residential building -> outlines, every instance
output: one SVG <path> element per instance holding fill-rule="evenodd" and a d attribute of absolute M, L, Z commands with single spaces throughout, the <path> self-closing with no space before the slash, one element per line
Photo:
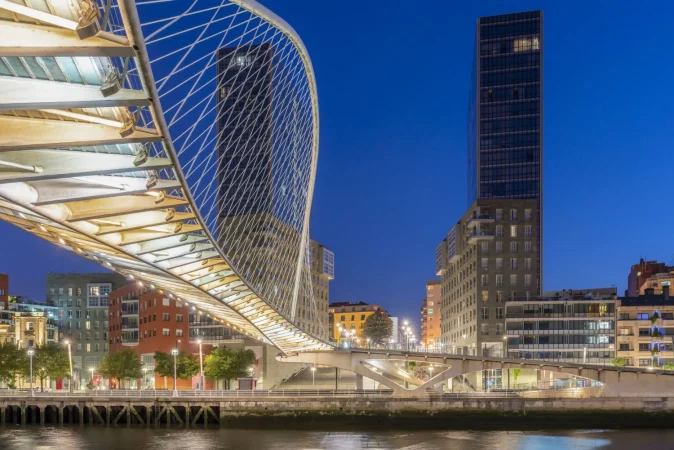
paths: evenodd
<path fill-rule="evenodd" d="M 655 295 L 659 295 L 663 294 L 665 288 L 673 289 L 670 287 L 674 285 L 674 269 L 666 272 L 662 273 L 653 274 L 643 282 L 639 289 L 639 295 L 645 295 L 647 290 L 651 289 Z"/>
<path fill-rule="evenodd" d="M 364 340 L 363 332 L 362 328 L 368 317 L 379 311 L 385 312 L 380 305 L 371 305 L 362 301 L 357 303 L 345 302 L 340 302 L 329 304 L 329 313 L 331 317 L 332 331 L 332 336 L 339 346 L 347 342 L 354 346 L 358 345 L 358 341 Z"/>
<path fill-rule="evenodd" d="M 642 257 L 638 263 L 631 266 L 627 281 L 627 289 L 625 293 L 625 297 L 634 297 L 639 295 L 641 288 L 646 280 L 655 274 L 666 273 L 674 269 L 674 268 L 668 267 L 665 263 L 656 261 L 645 261 Z"/>
<path fill-rule="evenodd" d="M 534 199 L 536 261 L 533 267 L 540 286 L 542 286 L 543 167 L 543 17 L 541 10 L 478 18 L 468 117 L 468 204 L 472 206 L 477 199 Z"/>
<path fill-rule="evenodd" d="M 155 365 L 154 351 L 169 353 L 174 349 L 191 354 L 198 351 L 198 345 L 189 341 L 189 308 L 176 300 L 138 283 L 132 283 L 110 292 L 109 321 L 109 338 L 110 352 L 114 353 L 126 348 L 134 350 L 143 364 L 144 375 L 140 388 L 163 388 L 165 381 L 167 386 L 174 386 L 171 378 L 166 380 L 154 372 Z M 193 389 L 193 380 L 179 380 L 177 385 L 181 389 Z"/>
<path fill-rule="evenodd" d="M 473 353 L 484 347 L 502 349 L 505 324 L 505 301 L 519 298 L 534 298 L 538 296 L 537 259 L 537 199 L 493 199 L 477 201 L 451 230 L 436 250 L 436 255 L 441 255 L 436 271 L 441 277 L 441 343 L 447 351 Z"/>
<path fill-rule="evenodd" d="M 73 360 L 73 367 L 75 387 L 79 387 L 82 376 L 87 376 L 89 367 L 97 367 L 101 359 L 108 354 L 108 297 L 110 292 L 128 283 L 124 276 L 114 273 L 48 273 L 47 278 L 47 304 L 58 307 L 58 319 L 60 326 L 60 338 L 70 340 Z"/>
<path fill-rule="evenodd" d="M 441 280 L 435 279 L 427 282 L 426 287 L 426 297 L 423 301 L 421 309 L 421 345 L 427 349 L 439 349 L 441 334 L 441 312 L 440 308 L 441 302 Z"/>
<path fill-rule="evenodd" d="M 653 288 L 647 288 L 644 294 L 637 296 L 619 298 L 616 307 L 618 320 L 616 334 L 617 357 L 627 359 L 627 366 L 644 367 L 661 366 L 667 363 L 674 364 L 674 355 L 672 347 L 672 336 L 674 336 L 674 297 L 670 297 L 670 285 L 663 285 L 661 294 L 655 293 Z"/>
<path fill-rule="evenodd" d="M 0 273 L 0 309 L 4 304 L 5 310 L 8 306 L 9 300 L 9 275 Z"/>
<path fill-rule="evenodd" d="M 615 330 L 617 291 L 615 287 L 544 292 L 540 298 L 518 299 L 505 302 L 506 331 L 507 353 L 508 357 L 577 363 L 610 364 L 611 359 L 615 357 Z"/>

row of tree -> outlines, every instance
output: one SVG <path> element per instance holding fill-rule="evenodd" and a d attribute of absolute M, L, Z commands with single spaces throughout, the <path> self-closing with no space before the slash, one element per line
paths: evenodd
<path fill-rule="evenodd" d="M 205 377 L 215 380 L 224 380 L 228 387 L 229 380 L 235 379 L 246 376 L 250 367 L 255 363 L 255 353 L 251 350 L 234 350 L 224 347 L 217 347 L 208 355 L 204 359 L 204 367 Z M 134 351 L 126 349 L 119 352 L 108 354 L 99 364 L 98 373 L 104 377 L 116 381 L 117 386 L 123 387 L 124 380 L 132 379 L 137 380 L 143 377 L 142 364 Z M 176 357 L 174 368 L 174 356 L 157 350 L 154 355 L 155 364 L 154 373 L 164 377 L 164 388 L 168 387 L 166 379 L 174 377 L 174 370 L 178 379 L 188 380 L 200 373 L 200 362 L 196 356 L 181 351 Z"/>
<path fill-rule="evenodd" d="M 67 351 L 60 345 L 54 343 L 50 343 L 33 348 L 34 352 L 33 359 L 33 377 L 40 382 L 40 387 L 44 389 L 44 382 L 48 379 L 68 378 L 70 374 L 70 367 Z M 20 378 L 28 379 L 30 371 L 30 358 L 27 353 L 26 349 L 19 348 L 16 344 L 6 342 L 0 344 L 0 381 L 7 383 L 8 387 L 14 387 L 17 379 Z"/>

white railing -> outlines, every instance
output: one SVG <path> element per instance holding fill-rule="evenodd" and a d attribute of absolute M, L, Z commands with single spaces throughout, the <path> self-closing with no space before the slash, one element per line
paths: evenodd
<path fill-rule="evenodd" d="M 289 397 L 386 397 L 392 394 L 392 390 L 329 390 L 323 389 L 309 390 L 304 389 L 300 390 L 182 390 L 177 391 L 177 397 L 182 398 L 188 397 L 211 398 Z M 175 397 L 172 390 L 147 390 L 98 390 L 67 392 L 69 391 L 34 392 L 33 396 L 46 398 L 59 397 L 72 397 L 85 398 L 89 397 L 104 398 L 167 398 Z M 24 390 L 1 390 L 0 399 L 4 397 L 31 397 L 30 391 Z"/>

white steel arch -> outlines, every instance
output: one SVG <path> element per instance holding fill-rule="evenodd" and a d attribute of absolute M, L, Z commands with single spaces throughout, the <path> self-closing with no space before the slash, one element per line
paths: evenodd
<path fill-rule="evenodd" d="M 156 8 L 144 16 L 133 0 L 73 2 L 69 0 L 17 1 L 0 0 L 0 218 L 201 310 L 235 330 L 276 346 L 285 353 L 333 348 L 321 339 L 327 337 L 312 291 L 309 248 L 309 218 L 318 153 L 318 110 L 315 79 L 308 54 L 298 35 L 287 23 L 253 0 L 163 2 L 159 11 L 152 1 L 138 2 L 139 7 Z"/>

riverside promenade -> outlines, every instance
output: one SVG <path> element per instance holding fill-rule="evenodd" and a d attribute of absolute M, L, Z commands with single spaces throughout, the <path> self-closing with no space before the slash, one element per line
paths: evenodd
<path fill-rule="evenodd" d="M 494 428 L 513 426 L 536 428 L 649 427 L 668 427 L 674 420 L 674 397 L 624 398 L 603 397 L 573 398 L 564 393 L 559 397 L 533 398 L 504 393 L 442 394 L 423 399 L 399 397 L 380 391 L 305 391 L 180 391 L 176 397 L 169 391 L 95 391 L 91 393 L 43 393 L 31 396 L 27 393 L 0 394 L 0 425 L 126 427 L 190 428 L 286 427 L 309 428 L 316 427 L 369 426 L 420 428 Z"/>

